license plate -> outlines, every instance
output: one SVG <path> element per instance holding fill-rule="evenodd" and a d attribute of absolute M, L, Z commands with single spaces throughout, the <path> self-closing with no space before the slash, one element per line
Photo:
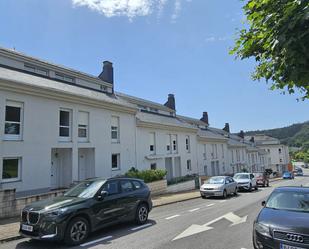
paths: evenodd
<path fill-rule="evenodd" d="M 29 226 L 29 225 L 22 224 L 22 225 L 21 229 L 25 231 L 32 232 L 33 232 L 33 226 Z"/>
<path fill-rule="evenodd" d="M 292 246 L 284 244 L 281 244 L 280 247 L 280 249 L 304 249 L 304 248 Z"/>
<path fill-rule="evenodd" d="M 214 193 L 215 196 L 221 196 L 223 194 L 219 193 Z"/>

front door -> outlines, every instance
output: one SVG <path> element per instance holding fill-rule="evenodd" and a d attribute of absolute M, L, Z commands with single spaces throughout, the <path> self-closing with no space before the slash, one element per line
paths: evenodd
<path fill-rule="evenodd" d="M 79 173 L 79 180 L 83 180 L 87 178 L 87 174 L 86 161 L 86 155 L 83 153 L 79 153 L 78 163 Z"/>
<path fill-rule="evenodd" d="M 56 150 L 52 150 L 51 155 L 51 189 L 54 189 L 59 188 L 60 183 L 59 170 L 59 163 L 58 154 Z"/>

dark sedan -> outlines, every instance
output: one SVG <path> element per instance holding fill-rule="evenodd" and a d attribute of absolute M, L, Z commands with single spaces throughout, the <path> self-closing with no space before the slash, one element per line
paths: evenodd
<path fill-rule="evenodd" d="M 264 207 L 259 214 L 254 223 L 253 236 L 253 244 L 255 249 L 302 249 L 309 248 L 309 188 L 305 187 L 281 187 L 274 190 L 266 202 L 262 203 Z"/>
<path fill-rule="evenodd" d="M 43 240 L 62 240 L 70 245 L 77 245 L 84 242 L 87 238 L 89 233 L 104 227 L 123 221 L 134 220 L 139 224 L 143 224 L 147 221 L 149 212 L 152 208 L 152 203 L 150 195 L 150 191 L 146 184 L 141 180 L 128 178 L 119 178 L 103 179 L 97 178 L 87 180 L 80 183 L 71 189 L 62 196 L 33 203 L 27 206 L 22 210 L 20 228 L 20 234 L 25 237 Z"/>

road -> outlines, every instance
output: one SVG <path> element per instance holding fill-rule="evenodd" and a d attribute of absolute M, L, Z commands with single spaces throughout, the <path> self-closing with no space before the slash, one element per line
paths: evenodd
<path fill-rule="evenodd" d="M 240 193 L 235 197 L 231 197 L 225 200 L 221 199 L 196 199 L 164 206 L 155 208 L 151 211 L 149 223 L 141 227 L 139 227 L 131 223 L 122 224 L 97 232 L 90 237 L 86 243 L 74 248 L 93 248 L 116 249 L 120 248 L 137 249 L 203 249 L 207 248 L 212 249 L 252 249 L 252 224 L 258 213 L 261 208 L 261 201 L 266 199 L 275 187 L 291 185 L 300 185 L 309 186 L 309 176 L 298 177 L 293 180 L 282 180 L 273 182 L 271 187 L 267 188 L 259 188 L 259 190 L 251 193 Z M 6 243 L 0 245 L 0 248 L 7 249 L 15 248 L 22 249 L 30 249 L 69 248 L 57 243 L 43 242 L 26 239 L 22 239 Z"/>

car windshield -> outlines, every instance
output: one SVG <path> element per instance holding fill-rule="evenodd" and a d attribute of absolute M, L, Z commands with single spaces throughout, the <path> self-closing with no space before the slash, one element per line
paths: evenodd
<path fill-rule="evenodd" d="M 305 212 L 309 212 L 309 191 L 306 192 L 302 191 L 281 191 L 276 191 L 271 194 L 271 195 L 266 204 L 266 208 L 271 208 L 283 210 L 296 211 Z"/>
<path fill-rule="evenodd" d="M 209 184 L 223 184 L 225 180 L 225 178 L 223 177 L 214 177 L 210 178 L 207 182 Z"/>
<path fill-rule="evenodd" d="M 284 175 L 290 175 L 290 172 L 284 172 Z"/>
<path fill-rule="evenodd" d="M 87 198 L 91 198 L 94 197 L 97 192 L 103 184 L 105 181 L 103 180 L 101 181 L 85 181 L 78 184 L 72 188 L 67 191 L 64 195 L 64 196 L 71 197 Z"/>
<path fill-rule="evenodd" d="M 247 174 L 236 174 L 234 177 L 234 179 L 249 179 L 249 175 Z"/>

